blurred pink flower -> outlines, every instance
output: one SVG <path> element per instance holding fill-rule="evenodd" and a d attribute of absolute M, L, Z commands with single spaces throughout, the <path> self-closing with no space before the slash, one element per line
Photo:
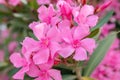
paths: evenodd
<path fill-rule="evenodd" d="M 13 41 L 9 43 L 8 47 L 8 51 L 11 53 L 13 53 L 17 47 L 18 45 L 16 41 Z"/>
<path fill-rule="evenodd" d="M 22 1 L 18 0 L 8 0 L 8 4 L 13 5 L 11 6 L 16 6 Z"/>

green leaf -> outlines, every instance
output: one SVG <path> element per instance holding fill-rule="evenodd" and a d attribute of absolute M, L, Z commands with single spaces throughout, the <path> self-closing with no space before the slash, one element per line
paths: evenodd
<path fill-rule="evenodd" d="M 33 0 L 29 2 L 29 6 L 34 9 L 38 9 L 39 5 L 38 5 L 36 0 Z"/>
<path fill-rule="evenodd" d="M 63 75 L 63 80 L 75 80 L 76 78 L 76 76 L 74 75 Z"/>
<path fill-rule="evenodd" d="M 87 36 L 90 38 L 92 38 L 99 34 L 99 31 L 101 30 L 97 29 L 95 30 L 90 33 L 91 34 Z"/>
<path fill-rule="evenodd" d="M 90 59 L 87 64 L 85 68 L 84 69 L 83 77 L 84 76 L 90 76 L 90 75 L 97 66 L 101 61 L 104 57 L 106 53 L 111 45 L 116 36 L 116 35 L 115 31 L 114 33 L 109 34 L 106 38 L 101 41 L 100 42 L 98 46 L 94 52 L 91 56 Z"/>
<path fill-rule="evenodd" d="M 11 69 L 8 73 L 8 76 L 11 77 L 21 69 L 15 68 Z"/>
<path fill-rule="evenodd" d="M 113 14 L 113 11 L 111 11 L 107 13 L 105 17 L 102 18 L 104 19 L 101 19 L 95 27 L 90 30 L 93 31 L 101 27 L 106 23 L 107 23 Z"/>

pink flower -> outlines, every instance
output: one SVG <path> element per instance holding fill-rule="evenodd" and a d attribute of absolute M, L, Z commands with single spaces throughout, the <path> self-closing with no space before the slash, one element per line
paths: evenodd
<path fill-rule="evenodd" d="M 14 50 L 15 50 L 17 46 L 17 42 L 13 41 L 14 42 L 10 42 L 8 46 L 8 49 L 11 54 Z"/>
<path fill-rule="evenodd" d="M 30 62 L 28 61 L 24 58 L 23 59 L 19 53 L 14 53 L 10 56 L 10 60 L 16 68 L 18 68 L 23 67 L 12 77 L 15 79 L 22 79 L 23 80 L 24 76 L 27 71 L 29 71 L 29 68 Z"/>
<path fill-rule="evenodd" d="M 54 69 L 51 69 L 47 70 L 40 70 L 39 73 L 38 78 L 34 79 L 37 80 L 54 80 L 52 79 L 57 80 L 62 80 L 62 78 L 60 72 L 60 71 Z"/>
<path fill-rule="evenodd" d="M 9 0 L 8 3 L 13 6 L 17 6 L 20 2 L 20 0 Z"/>
<path fill-rule="evenodd" d="M 85 25 L 92 27 L 93 27 L 97 24 L 98 20 L 98 16 L 94 15 L 94 10 L 93 6 L 89 5 L 86 5 L 82 6 L 83 7 L 79 10 L 81 11 L 75 11 L 73 12 L 74 18 L 77 23 L 82 26 Z"/>
<path fill-rule="evenodd" d="M 24 43 L 23 46 L 26 46 L 26 50 L 24 49 L 23 48 L 23 52 L 29 51 L 33 50 L 32 51 L 33 54 L 34 52 L 33 59 L 34 63 L 37 64 L 41 64 L 46 63 L 49 59 L 50 58 L 54 58 L 55 53 L 60 49 L 60 45 L 58 44 L 59 38 L 59 29 L 58 31 L 57 27 L 51 27 L 51 28 L 44 23 L 40 23 L 36 25 L 33 23 L 32 24 L 31 23 L 29 27 L 30 27 L 33 31 L 38 40 L 38 41 L 33 40 L 33 39 L 28 38 L 22 43 Z M 29 52 L 30 54 L 28 55 L 31 55 L 31 53 Z M 29 44 L 30 46 L 27 45 Z"/>
<path fill-rule="evenodd" d="M 51 79 L 58 80 L 62 80 L 62 78 L 59 70 L 53 69 L 51 69 L 53 65 L 53 60 L 48 60 L 50 61 L 44 64 L 39 65 L 40 71 L 39 69 L 39 74 L 36 76 L 39 77 L 34 80 L 53 80 Z"/>
<path fill-rule="evenodd" d="M 51 23 L 51 19 L 56 15 L 56 13 L 52 5 L 49 5 L 48 9 L 47 7 L 43 5 L 39 7 L 41 8 L 38 9 L 38 16 L 42 23 L 43 22 L 47 22 L 45 23 L 50 24 Z"/>
<path fill-rule="evenodd" d="M 63 46 L 62 44 L 63 48 L 59 51 L 61 52 L 59 52 L 62 57 L 66 58 L 73 54 L 75 52 L 74 56 L 73 57 L 74 59 L 78 61 L 81 60 L 86 60 L 87 58 L 87 54 L 86 50 L 91 53 L 92 53 L 95 47 L 95 40 L 89 38 L 85 38 L 89 33 L 89 28 L 85 27 L 76 27 L 75 29 L 71 30 L 69 28 L 65 28 L 62 30 L 61 30 L 63 42 Z"/>
<path fill-rule="evenodd" d="M 59 1 L 58 1 L 57 5 L 59 12 L 61 15 L 63 19 L 67 19 L 71 20 L 72 18 L 72 7 L 70 6 L 71 5 L 66 2 L 62 0 L 61 0 Z"/>

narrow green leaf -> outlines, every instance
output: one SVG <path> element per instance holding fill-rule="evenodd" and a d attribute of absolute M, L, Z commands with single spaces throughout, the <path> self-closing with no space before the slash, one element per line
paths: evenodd
<path fill-rule="evenodd" d="M 99 34 L 100 30 L 101 29 L 97 29 L 93 31 L 92 31 L 90 35 L 87 36 L 90 38 L 92 38 Z"/>
<path fill-rule="evenodd" d="M 111 17 L 113 13 L 113 11 L 108 12 L 105 16 L 105 17 L 102 18 L 104 19 L 101 19 L 97 25 L 93 28 L 90 30 L 93 31 L 101 27 L 106 23 L 108 22 Z"/>
<path fill-rule="evenodd" d="M 76 78 L 76 76 L 74 75 L 63 75 L 63 80 L 75 80 Z"/>
<path fill-rule="evenodd" d="M 106 38 L 101 41 L 100 42 L 98 46 L 94 52 L 91 56 L 90 59 L 87 64 L 85 68 L 84 69 L 83 77 L 84 76 L 90 76 L 90 75 L 97 66 L 101 61 L 104 57 L 106 53 L 111 45 L 116 36 L 116 33 L 112 33 L 110 34 L 106 37 Z"/>

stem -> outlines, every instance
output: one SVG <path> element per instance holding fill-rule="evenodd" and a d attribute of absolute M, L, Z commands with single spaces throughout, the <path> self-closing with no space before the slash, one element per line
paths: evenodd
<path fill-rule="evenodd" d="M 80 67 L 76 67 L 75 71 L 76 73 L 77 78 L 78 80 L 82 80 L 81 73 L 81 68 Z"/>

